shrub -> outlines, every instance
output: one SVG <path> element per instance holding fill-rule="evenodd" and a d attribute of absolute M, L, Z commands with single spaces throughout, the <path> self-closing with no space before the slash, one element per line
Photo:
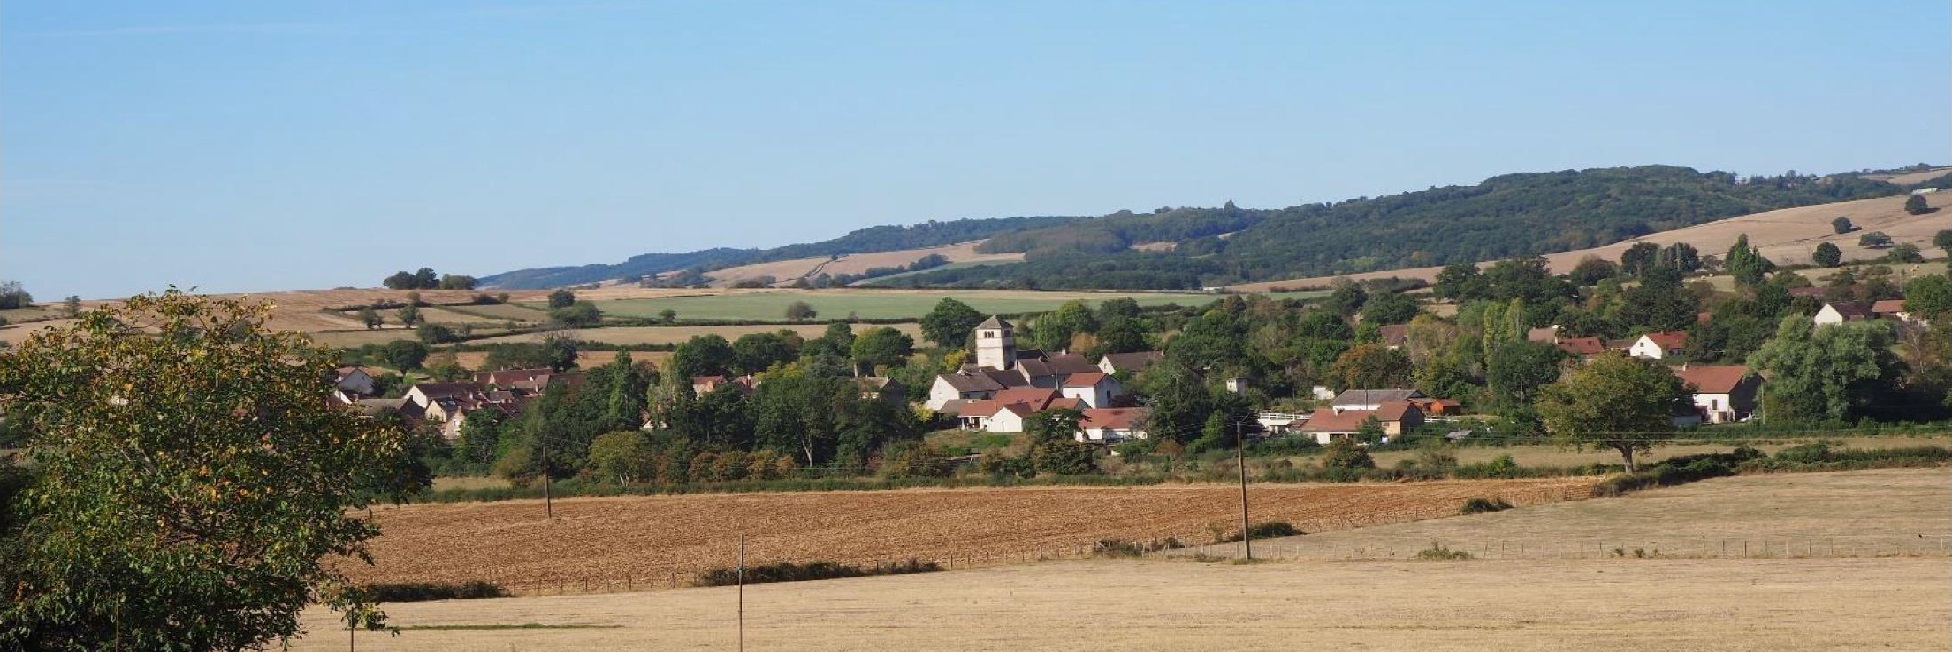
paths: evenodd
<path fill-rule="evenodd" d="M 912 559 L 900 562 L 880 563 L 869 566 L 846 565 L 835 562 L 818 561 L 801 564 L 789 562 L 747 567 L 744 571 L 744 584 L 753 584 L 818 580 L 823 579 L 921 573 L 943 570 L 939 563 Z M 714 568 L 700 574 L 694 585 L 702 587 L 736 585 L 741 580 L 738 568 Z"/>
<path fill-rule="evenodd" d="M 1324 449 L 1321 463 L 1324 469 L 1373 469 L 1376 465 L 1367 450 L 1350 439 L 1344 438 L 1335 440 Z"/>
<path fill-rule="evenodd" d="M 1497 512 L 1513 508 L 1512 504 L 1501 498 L 1471 497 L 1465 501 L 1459 511 L 1460 515 Z"/>
<path fill-rule="evenodd" d="M 457 599 L 481 599 L 507 597 L 509 593 L 498 585 L 490 582 L 477 580 L 457 583 L 392 583 L 367 585 L 365 589 L 376 602 L 410 602 Z"/>
<path fill-rule="evenodd" d="M 1475 557 L 1465 550 L 1453 550 L 1433 541 L 1430 547 L 1418 552 L 1414 558 L 1418 560 L 1445 561 L 1470 560 Z"/>
<path fill-rule="evenodd" d="M 1248 530 L 1254 539 L 1261 539 L 1302 535 L 1302 531 L 1294 527 L 1291 523 L 1280 521 L 1252 523 Z M 1224 535 L 1216 536 L 1215 543 L 1221 543 L 1237 542 L 1243 539 L 1239 531 L 1233 531 Z"/>
<path fill-rule="evenodd" d="M 1508 479 L 1522 477 L 1522 470 L 1511 455 L 1507 454 L 1488 462 L 1460 465 L 1453 472 L 1454 476 L 1461 479 L 1488 479 L 1493 478 Z"/>

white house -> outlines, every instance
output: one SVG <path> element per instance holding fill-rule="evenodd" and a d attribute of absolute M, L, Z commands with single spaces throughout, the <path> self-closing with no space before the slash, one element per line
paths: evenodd
<path fill-rule="evenodd" d="M 1016 433 L 1025 431 L 1025 420 L 1036 412 L 1028 404 L 1020 403 L 1001 405 L 987 421 L 985 430 L 992 433 Z"/>
<path fill-rule="evenodd" d="M 1146 408 L 1103 408 L 1085 410 L 1079 424 L 1080 430 L 1077 436 L 1077 441 L 1089 443 L 1112 443 L 1133 439 L 1145 439 L 1147 435 L 1143 425 L 1149 413 Z"/>
<path fill-rule="evenodd" d="M 376 393 L 375 379 L 361 367 L 357 366 L 341 367 L 336 370 L 335 385 L 335 394 L 341 401 L 349 404 L 357 402 L 360 398 L 372 396 Z"/>
<path fill-rule="evenodd" d="M 1728 423 L 1747 419 L 1755 410 L 1763 379 L 1742 365 L 1685 365 L 1671 369 L 1683 382 L 1694 388 L 1692 400 L 1699 414 L 1699 422 L 1714 423 Z"/>
<path fill-rule="evenodd" d="M 990 398 L 995 392 L 1008 388 L 996 378 L 978 369 L 965 368 L 956 372 L 938 375 L 932 384 L 925 404 L 930 410 L 943 411 L 945 406 L 951 401 L 960 400 L 981 400 Z"/>
<path fill-rule="evenodd" d="M 1679 357 L 1685 355 L 1687 333 L 1683 331 L 1664 331 L 1644 334 L 1628 348 L 1628 355 L 1635 357 L 1656 360 L 1672 357 Z"/>
<path fill-rule="evenodd" d="M 1137 374 L 1142 372 L 1151 365 L 1163 359 L 1164 355 L 1162 351 L 1144 351 L 1125 353 L 1113 353 L 1102 356 L 1097 366 L 1103 373 L 1112 374 L 1123 371 L 1132 374 Z"/>
<path fill-rule="evenodd" d="M 1831 302 L 1825 304 L 1812 319 L 1816 327 L 1839 324 L 1849 321 L 1859 321 L 1873 318 L 1873 313 L 1869 305 L 1853 302 Z"/>
<path fill-rule="evenodd" d="M 1091 408 L 1109 408 L 1112 398 L 1120 392 L 1121 388 L 1116 378 L 1102 372 L 1070 373 L 1061 383 L 1060 392 L 1063 397 L 1078 399 Z"/>

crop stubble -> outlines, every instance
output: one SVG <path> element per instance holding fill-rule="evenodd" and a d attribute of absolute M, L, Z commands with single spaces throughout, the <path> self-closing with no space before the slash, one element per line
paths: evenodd
<path fill-rule="evenodd" d="M 749 560 L 756 562 L 829 560 L 854 563 L 908 558 L 998 561 L 1076 549 L 1106 537 L 1145 540 L 1175 537 L 1193 544 L 1210 540 L 1210 527 L 1238 529 L 1238 488 L 1227 485 L 1177 485 L 1173 486 L 920 489 L 887 491 L 730 494 L 568 499 L 556 501 L 556 521 L 544 520 L 540 501 L 410 505 L 376 512 L 384 533 L 371 546 L 377 565 L 346 567 L 356 580 L 381 582 L 491 580 L 514 586 L 617 581 L 692 572 L 731 564 L 738 535 L 748 536 Z M 1474 496 L 1501 497 L 1524 504 L 1588 497 L 1593 478 L 1332 485 L 1258 485 L 1251 490 L 1254 521 L 1289 521 L 1307 533 L 1453 514 L 1464 499 Z"/>

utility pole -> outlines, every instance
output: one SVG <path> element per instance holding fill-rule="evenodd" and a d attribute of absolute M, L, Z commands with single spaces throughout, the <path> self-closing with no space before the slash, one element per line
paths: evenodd
<path fill-rule="evenodd" d="M 547 519 L 553 520 L 552 469 L 548 432 L 548 428 L 544 428 L 538 433 L 539 443 L 542 449 L 541 462 L 545 499 L 545 513 Z"/>
<path fill-rule="evenodd" d="M 739 538 L 738 565 L 738 648 L 740 652 L 744 652 L 744 587 L 746 547 L 745 535 L 741 534 Z"/>
<path fill-rule="evenodd" d="M 1245 559 L 1253 560 L 1251 542 L 1251 528 L 1249 520 L 1247 485 L 1247 478 L 1245 466 L 1245 458 L 1244 435 L 1242 429 L 1245 421 L 1236 421 L 1237 456 L 1239 472 L 1241 505 L 1242 539 Z"/>

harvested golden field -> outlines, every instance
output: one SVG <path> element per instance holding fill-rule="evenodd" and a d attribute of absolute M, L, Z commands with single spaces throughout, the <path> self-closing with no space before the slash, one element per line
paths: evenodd
<path fill-rule="evenodd" d="M 861 274 L 872 268 L 889 268 L 906 266 L 932 254 L 942 255 L 952 262 L 1020 261 L 1024 258 L 1022 253 L 987 254 L 974 251 L 981 240 L 957 244 L 895 251 L 843 255 L 837 258 L 822 256 L 752 264 L 713 271 L 707 274 L 715 286 L 729 286 L 739 281 L 771 276 L 779 285 L 791 285 L 795 279 L 821 275 Z"/>
<path fill-rule="evenodd" d="M 616 355 L 616 351 L 586 351 L 578 351 L 577 361 L 580 369 L 587 370 L 611 362 Z M 472 370 L 482 370 L 489 354 L 485 351 L 453 352 L 458 364 Z M 631 351 L 630 355 L 634 361 L 648 361 L 655 365 L 662 366 L 668 362 L 673 353 L 664 351 Z"/>
<path fill-rule="evenodd" d="M 1172 537 L 1198 542 L 1213 538 L 1208 526 L 1238 529 L 1237 487 L 1224 484 L 1128 487 L 1046 487 L 696 495 L 568 499 L 556 501 L 554 521 L 544 520 L 541 501 L 410 505 L 376 512 L 384 534 L 371 546 L 377 566 L 349 569 L 366 582 L 454 581 L 491 578 L 518 589 L 559 582 L 621 585 L 625 577 L 660 578 L 731 564 L 738 535 L 747 534 L 750 558 L 761 562 L 826 560 L 857 563 L 892 558 L 957 559 L 995 562 L 1071 551 L 1109 536 L 1137 540 Z M 1251 489 L 1254 521 L 1287 521 L 1309 532 L 1451 515 L 1467 497 L 1495 495 L 1523 505 L 1587 497 L 1594 477 L 1530 480 L 1450 481 L 1407 484 L 1259 485 Z"/>
<path fill-rule="evenodd" d="M 1554 273 L 1568 273 L 1584 256 L 1591 255 L 1617 261 L 1621 253 L 1639 241 L 1664 245 L 1686 241 L 1704 254 L 1722 255 L 1744 233 L 1763 255 L 1780 264 L 1807 264 L 1817 243 L 1829 241 L 1841 248 L 1845 261 L 1881 258 L 1885 252 L 1857 246 L 1861 234 L 1881 230 L 1895 241 L 1915 243 L 1929 252 L 1931 237 L 1949 223 L 1947 207 L 1952 205 L 1952 190 L 1925 195 L 1928 204 L 1941 210 L 1923 215 L 1910 215 L 1902 209 L 1906 196 L 1875 198 L 1776 210 L 1735 217 L 1655 234 L 1600 247 L 1546 255 Z M 1275 287 L 1294 288 L 1325 287 L 1338 278 L 1357 280 L 1394 277 L 1431 280 L 1442 267 L 1422 267 L 1354 274 L 1245 284 L 1231 287 L 1238 291 L 1265 291 Z M 1840 235 L 1834 233 L 1830 221 L 1838 216 L 1849 217 L 1859 230 Z"/>
<path fill-rule="evenodd" d="M 822 336 L 827 327 L 826 323 L 782 325 L 693 325 L 613 327 L 571 330 L 566 332 L 577 339 L 619 345 L 672 344 L 683 343 L 696 336 L 715 334 L 733 341 L 745 334 L 789 330 L 809 339 Z M 858 323 L 850 325 L 857 334 L 868 328 L 884 326 L 895 328 L 920 341 L 921 333 L 918 323 L 905 323 L 881 325 Z M 540 341 L 551 333 L 529 333 L 483 339 L 475 342 L 481 344 Z"/>
<path fill-rule="evenodd" d="M 1952 173 L 1952 167 L 1934 167 L 1924 171 L 1889 174 L 1882 174 L 1864 175 L 1864 179 L 1883 180 L 1894 184 L 1907 185 L 1919 183 Z"/>
<path fill-rule="evenodd" d="M 1310 649 L 1448 651 L 1510 650 L 1828 652 L 1832 650 L 1946 650 L 1952 638 L 1952 568 L 1944 559 L 1628 560 L 1413 562 L 1276 562 L 1240 566 L 1152 559 L 1072 561 L 913 575 L 748 586 L 745 591 L 745 643 L 752 650 L 1081 650 L 1166 651 L 1217 649 L 1260 651 Z M 737 589 L 724 587 L 616 595 L 582 595 L 392 604 L 383 607 L 401 635 L 360 634 L 357 644 L 361 651 L 595 650 L 618 651 L 733 649 L 737 646 Z M 347 634 L 333 614 L 315 606 L 303 621 L 316 634 L 293 642 L 292 650 L 345 650 Z M 482 629 L 495 625 L 537 624 L 527 629 Z"/>
<path fill-rule="evenodd" d="M 1652 464 L 1672 457 L 1717 452 L 1728 452 L 1738 445 L 1748 445 L 1767 454 L 1772 454 L 1786 447 L 1808 443 L 1820 437 L 1841 447 L 1867 449 L 1952 445 L 1952 433 L 1933 436 L 1862 436 L 1822 437 L 1817 433 L 1779 443 L 1735 442 L 1693 442 L 1662 445 L 1636 457 L 1641 464 Z M 1488 446 L 1462 446 L 1451 450 L 1461 464 L 1488 462 L 1508 454 L 1520 465 L 1526 467 L 1567 467 L 1594 464 L 1620 464 L 1622 459 L 1617 452 L 1591 449 L 1582 451 L 1549 444 L 1498 447 Z M 1418 451 L 1395 449 L 1374 452 L 1373 458 L 1379 467 L 1391 467 L 1403 460 L 1415 460 Z"/>

